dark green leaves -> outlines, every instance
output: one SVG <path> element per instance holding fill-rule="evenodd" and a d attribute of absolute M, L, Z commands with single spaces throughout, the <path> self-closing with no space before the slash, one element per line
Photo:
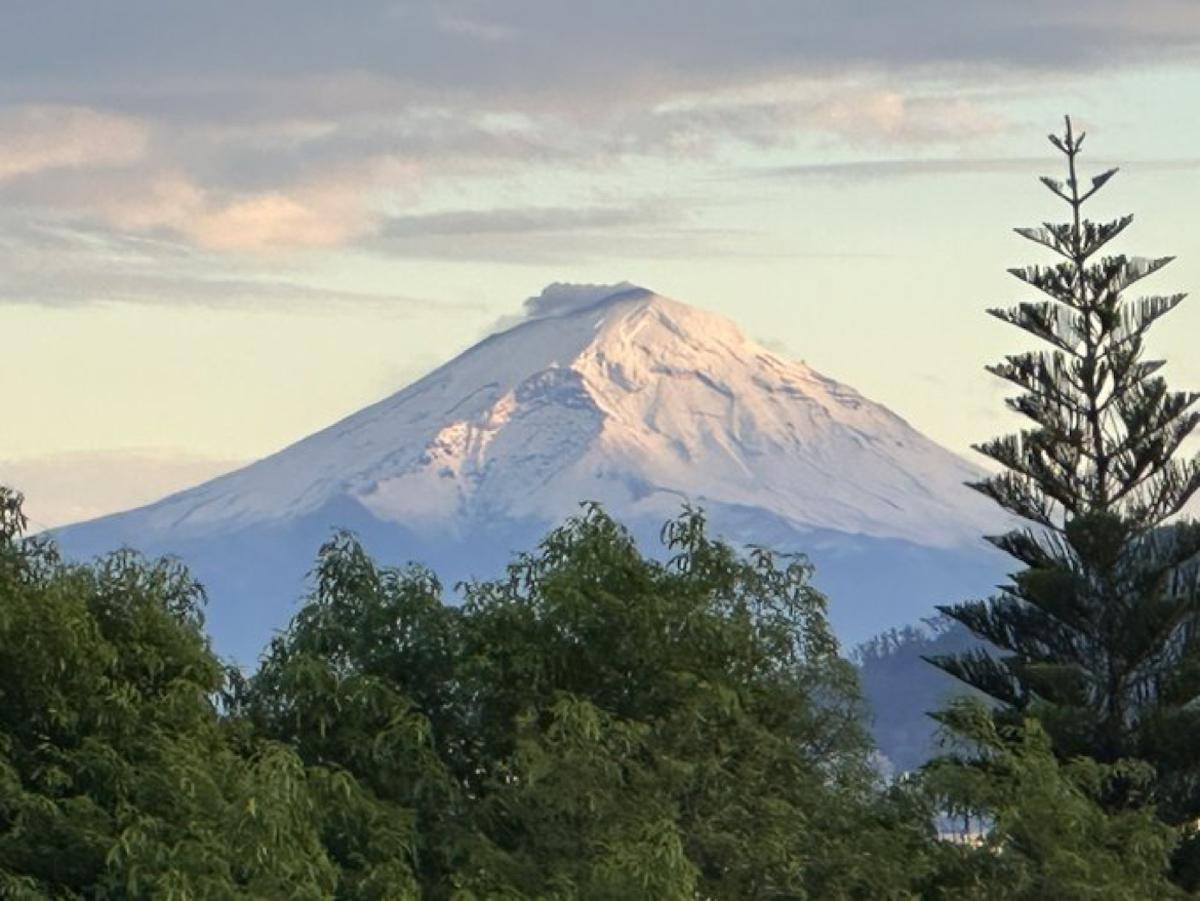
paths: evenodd
<path fill-rule="evenodd" d="M 467 584 L 462 608 L 443 607 L 428 573 L 379 569 L 351 538 L 341 535 L 321 550 L 315 595 L 273 647 L 245 698 L 245 713 L 319 771 L 341 772 L 353 787 L 354 818 L 323 818 L 319 827 L 328 852 L 350 884 L 360 885 L 388 861 L 403 861 L 427 898 L 736 899 L 756 897 L 902 897 L 920 867 L 900 856 L 885 833 L 853 671 L 839 656 L 806 562 L 757 550 L 744 557 L 708 535 L 701 515 L 691 512 L 665 526 L 666 564 L 644 556 L 627 532 L 595 506 L 588 506 L 497 580 Z M 396 829 L 387 858 L 372 848 L 371 837 L 384 821 Z M 859 850 L 864 841 L 877 848 L 868 859 Z M 923 835 L 919 820 L 903 827 Z"/>
<path fill-rule="evenodd" d="M 46 542 L 15 542 L 15 528 L 0 543 L 0 887 L 15 897 L 144 898 L 324 898 L 331 894 L 336 876 L 313 828 L 314 788 L 298 758 L 284 748 L 255 740 L 240 741 L 214 705 L 226 677 L 199 630 L 201 592 L 180 567 L 168 561 L 150 562 L 124 551 L 85 567 L 65 566 Z M 9 506 L 8 522 L 20 523 L 19 506 Z"/>

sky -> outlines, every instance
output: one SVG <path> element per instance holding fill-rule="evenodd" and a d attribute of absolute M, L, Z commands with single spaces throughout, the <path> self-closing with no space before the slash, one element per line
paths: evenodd
<path fill-rule="evenodd" d="M 1200 4 L 1192 0 L 937 0 L 829 2 L 810 0 L 641 0 L 637 3 L 525 0 L 176 2 L 67 0 L 0 7 L 0 383 L 6 395 L 0 433 L 0 480 L 24 488 L 35 522 L 50 526 L 136 505 L 274 451 L 398 389 L 481 338 L 550 282 L 634 283 L 737 320 L 747 333 L 880 401 L 956 452 L 1013 426 L 985 364 L 1029 347 L 1028 338 L 983 313 L 1028 298 L 1005 269 L 1047 259 L 1010 230 L 1063 215 L 1035 176 L 1061 172 L 1047 136 L 1068 112 L 1086 132 L 1084 171 L 1123 170 L 1090 205 L 1093 219 L 1136 213 L 1119 251 L 1179 257 L 1146 287 L 1160 293 L 1200 289 Z M 1173 384 L 1200 389 L 1200 299 L 1179 308 L 1151 337 Z"/>

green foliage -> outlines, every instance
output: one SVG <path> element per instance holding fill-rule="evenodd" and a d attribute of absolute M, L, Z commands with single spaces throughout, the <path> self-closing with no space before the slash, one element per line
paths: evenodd
<path fill-rule="evenodd" d="M 458 610 L 441 605 L 439 584 L 425 571 L 380 571 L 353 538 L 342 534 L 320 549 L 314 594 L 285 634 L 275 639 L 257 676 L 235 699 L 235 710 L 249 716 L 258 732 L 287 743 L 320 775 L 324 801 L 318 824 L 323 843 L 341 873 L 338 898 L 373 899 L 418 897 L 418 873 L 435 882 L 445 875 L 437 855 L 452 853 L 454 837 L 445 825 L 463 806 L 463 791 L 434 746 L 430 719 L 417 704 L 422 699 L 430 709 L 440 708 L 442 692 L 456 697 L 456 687 L 446 662 Z"/>
<path fill-rule="evenodd" d="M 325 898 L 336 877 L 310 825 L 314 798 L 299 758 L 279 745 L 255 742 L 238 748 L 214 706 L 226 676 L 200 632 L 200 588 L 173 562 L 147 562 L 123 551 L 87 567 L 64 565 L 47 541 L 21 541 L 20 496 L 0 488 L 0 895 L 29 898 Z"/>
<path fill-rule="evenodd" d="M 1153 779 L 1152 767 L 1139 761 L 1102 764 L 1085 756 L 1060 761 L 1045 730 L 1033 719 L 1002 727 L 979 701 L 956 701 L 941 717 L 967 755 L 944 757 L 927 767 L 921 780 L 958 831 L 955 841 L 943 842 L 937 877 L 925 895 L 933 899 L 987 899 L 991 901 L 1039 901 L 1050 898 L 1066 901 L 1117 901 L 1184 897 L 1168 878 L 1170 855 L 1179 838 L 1178 831 L 1160 822 L 1151 807 L 1136 805 L 1109 812 L 1103 802 L 1117 784 L 1124 793 L 1143 796 Z"/>
<path fill-rule="evenodd" d="M 928 826 L 877 792 L 852 669 L 839 656 L 806 564 L 758 551 L 746 559 L 708 537 L 697 513 L 669 524 L 663 536 L 675 556 L 666 564 L 643 557 L 625 531 L 594 507 L 549 535 L 535 554 L 520 557 L 501 580 L 465 585 L 466 602 L 459 610 L 441 605 L 436 580 L 421 570 L 381 570 L 345 535 L 322 549 L 313 600 L 274 644 L 244 701 L 245 709 L 269 736 L 290 744 L 310 766 L 340 769 L 354 779 L 380 817 L 413 825 L 405 853 L 426 898 L 904 898 L 928 851 Z M 379 863 L 362 845 L 371 830 L 365 828 L 329 851 L 342 868 L 368 873 Z"/>

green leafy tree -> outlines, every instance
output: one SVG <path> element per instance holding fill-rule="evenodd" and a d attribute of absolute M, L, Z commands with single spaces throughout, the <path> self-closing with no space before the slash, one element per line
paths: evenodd
<path fill-rule="evenodd" d="M 1059 257 L 1055 264 L 1011 270 L 1015 276 L 1049 298 L 989 312 L 1047 344 L 1049 349 L 1012 355 L 989 370 L 1021 390 L 1008 404 L 1032 421 L 1032 427 L 976 448 L 1002 466 L 1002 472 L 974 486 L 1030 525 L 991 540 L 1024 566 L 994 598 L 941 608 L 993 647 L 931 660 L 997 702 L 1001 718 L 1039 717 L 1061 758 L 1085 755 L 1107 766 L 1131 757 L 1152 762 L 1155 773 L 1148 793 L 1168 821 L 1181 824 L 1200 814 L 1200 651 L 1197 628 L 1200 617 L 1200 525 L 1172 519 L 1200 487 L 1200 463 L 1179 459 L 1178 449 L 1200 420 L 1195 394 L 1171 391 L 1159 373 L 1163 361 L 1144 359 L 1144 340 L 1153 323 L 1180 304 L 1183 294 L 1128 299 L 1126 289 L 1161 269 L 1171 258 L 1142 259 L 1102 253 L 1132 222 L 1131 215 L 1098 225 L 1083 218 L 1083 207 L 1117 171 L 1104 171 L 1085 186 L 1076 166 L 1085 135 L 1074 133 L 1068 118 L 1064 135 L 1050 138 L 1066 160 L 1067 180 L 1041 179 L 1069 209 L 1069 221 L 1016 231 Z M 1118 807 L 1139 795 L 1118 778 L 1106 783 L 1104 802 Z"/>
<path fill-rule="evenodd" d="M 547 537 L 538 554 L 519 561 L 506 580 L 471 587 L 468 656 L 477 662 L 474 680 L 510 726 L 494 737 L 494 755 L 504 766 L 490 777 L 483 809 L 494 854 L 517 874 L 555 860 L 552 878 L 566 873 L 584 898 L 846 897 L 875 890 L 888 863 L 901 870 L 901 858 L 880 853 L 870 871 L 872 781 L 854 673 L 839 656 L 824 616 L 824 598 L 809 585 L 807 565 L 759 551 L 745 559 L 707 536 L 702 518 L 692 514 L 668 525 L 664 538 L 675 557 L 666 565 L 645 558 L 621 527 L 595 509 Z"/>
<path fill-rule="evenodd" d="M 709 537 L 696 513 L 669 524 L 665 536 L 674 556 L 667 564 L 643 556 L 628 533 L 593 506 L 547 537 L 536 552 L 519 558 L 502 579 L 464 585 L 465 603 L 458 609 L 440 604 L 438 584 L 425 571 L 379 569 L 352 539 L 342 535 L 322 549 L 314 597 L 274 645 L 246 698 L 246 708 L 268 734 L 293 746 L 308 765 L 342 769 L 362 788 L 381 821 L 414 825 L 406 854 L 425 898 L 687 899 L 910 897 L 916 876 L 929 861 L 930 826 L 903 801 L 882 795 L 872 768 L 852 667 L 839 658 L 806 564 L 757 551 L 747 559 Z M 330 855 L 365 879 L 385 860 L 362 852 L 368 828 Z"/>
<path fill-rule="evenodd" d="M 200 631 L 200 588 L 177 566 L 167 561 L 152 563 L 122 551 L 87 567 L 64 564 L 48 540 L 22 538 L 21 496 L 0 487 L 0 896 L 16 898 L 144 899 L 327 898 L 337 878 L 313 827 L 315 796 L 300 759 L 280 745 L 241 739 L 220 720 L 217 704 L 227 676 Z"/>
<path fill-rule="evenodd" d="M 1083 756 L 1062 762 L 1055 754 L 1049 736 L 1035 719 L 1001 726 L 982 703 L 965 698 L 954 703 L 942 716 L 961 753 L 934 761 L 919 777 L 923 788 L 947 817 L 948 834 L 940 845 L 937 866 L 924 895 L 930 899 L 978 899 L 982 901 L 1115 901 L 1181 898 L 1185 895 L 1169 879 L 1171 854 L 1179 839 L 1178 832 L 1157 819 L 1151 806 L 1142 805 L 1110 812 L 1104 802 L 1115 782 L 1125 791 L 1148 788 L 1153 778 L 1152 767 L 1139 761 L 1104 764 Z"/>
<path fill-rule="evenodd" d="M 439 897 L 422 894 L 421 886 L 447 886 L 447 861 L 455 861 L 460 837 L 454 826 L 462 820 L 470 768 L 453 768 L 464 753 L 458 743 L 474 741 L 464 723 L 456 722 L 462 690 L 454 668 L 459 610 L 441 605 L 440 586 L 430 573 L 415 567 L 402 571 L 379 568 L 352 537 L 342 533 L 321 548 L 315 572 L 315 589 L 286 632 L 274 640 L 252 682 L 236 695 L 235 710 L 254 724 L 255 732 L 289 744 L 313 770 L 326 774 L 337 803 L 329 805 L 320 825 L 323 843 L 340 873 L 339 899 Z"/>

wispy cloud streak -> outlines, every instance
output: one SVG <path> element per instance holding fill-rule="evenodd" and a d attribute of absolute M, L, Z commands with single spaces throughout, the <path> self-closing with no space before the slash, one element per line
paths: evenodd
<path fill-rule="evenodd" d="M 802 163 L 792 165 L 749 169 L 737 177 L 757 179 L 806 179 L 836 181 L 854 181 L 906 177 L 1011 174 L 1029 175 L 1047 168 L 1046 158 L 1012 157 L 1008 158 L 921 158 Z M 1099 159 L 1088 160 L 1095 169 L 1117 167 L 1137 172 L 1200 170 L 1200 157 L 1192 158 L 1135 160 L 1123 162 Z"/>

